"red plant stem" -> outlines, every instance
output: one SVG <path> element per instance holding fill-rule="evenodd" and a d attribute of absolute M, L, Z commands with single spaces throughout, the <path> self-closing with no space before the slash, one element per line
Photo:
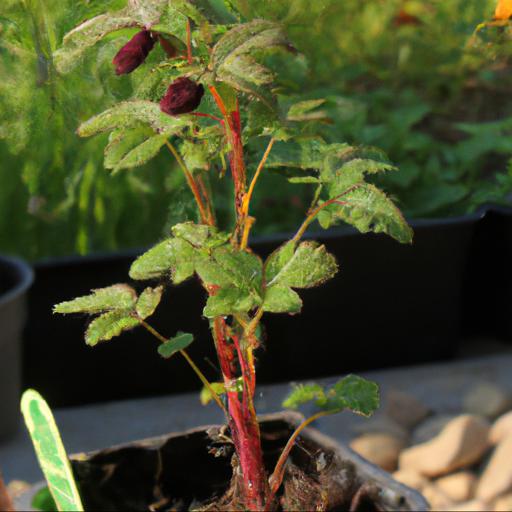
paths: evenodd
<path fill-rule="evenodd" d="M 242 476 L 243 505 L 252 511 L 263 510 L 268 492 L 268 484 L 263 463 L 260 433 L 256 415 L 252 402 L 252 398 L 245 380 L 246 375 L 243 370 L 245 366 L 243 354 L 239 351 L 240 362 L 244 379 L 244 396 L 242 404 L 234 385 L 236 378 L 236 368 L 234 368 L 234 353 L 233 346 L 228 345 L 227 326 L 223 318 L 219 317 L 214 319 L 213 330 L 214 338 L 225 385 L 230 417 L 229 424 L 233 441 L 239 460 Z"/>
<path fill-rule="evenodd" d="M 270 486 L 270 492 L 267 505 L 271 506 L 277 492 L 282 482 L 285 468 L 285 464 L 298 436 L 302 430 L 318 418 L 331 414 L 327 411 L 320 411 L 302 422 L 296 429 L 288 441 L 285 447 L 281 453 L 275 468 L 269 480 Z"/>
<path fill-rule="evenodd" d="M 210 196 L 201 175 L 197 175 L 197 182 L 199 186 L 202 195 L 206 204 L 206 208 L 207 220 L 209 225 L 214 226 L 215 224 L 215 219 L 211 203 Z"/>
<path fill-rule="evenodd" d="M 229 160 L 234 184 L 235 194 L 235 208 L 238 220 L 243 216 L 243 204 L 246 191 L 246 174 L 243 151 L 239 105 L 237 101 L 235 110 L 229 113 L 222 98 L 214 86 L 210 86 L 209 89 L 216 103 L 224 118 L 225 122 L 226 135 L 231 145 L 231 152 L 229 156 Z M 241 226 L 237 222 L 237 229 Z"/>

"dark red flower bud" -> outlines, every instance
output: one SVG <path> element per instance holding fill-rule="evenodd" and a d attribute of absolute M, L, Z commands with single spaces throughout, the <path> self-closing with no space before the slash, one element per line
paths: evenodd
<path fill-rule="evenodd" d="M 421 24 L 421 20 L 417 17 L 408 13 L 402 8 L 394 19 L 394 26 L 411 25 L 417 25 Z"/>
<path fill-rule="evenodd" d="M 173 82 L 168 88 L 167 92 L 160 102 L 160 107 L 162 111 L 173 116 L 190 112 L 196 109 L 200 104 L 204 91 L 202 84 L 199 84 L 185 77 L 180 77 Z"/>
<path fill-rule="evenodd" d="M 131 73 L 135 69 L 144 62 L 147 56 L 154 46 L 155 42 L 148 30 L 142 30 L 132 37 L 132 39 L 121 48 L 112 61 L 116 69 L 116 74 L 118 75 Z"/>

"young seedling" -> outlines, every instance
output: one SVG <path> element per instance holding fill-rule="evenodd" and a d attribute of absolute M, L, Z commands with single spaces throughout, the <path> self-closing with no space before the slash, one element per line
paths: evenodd
<path fill-rule="evenodd" d="M 105 166 L 115 172 L 144 164 L 162 149 L 169 151 L 183 174 L 196 205 L 197 220 L 185 220 L 171 227 L 169 236 L 134 261 L 129 274 L 133 280 L 157 281 L 157 286 L 145 288 L 140 294 L 124 283 L 93 291 L 90 295 L 56 305 L 56 313 L 86 313 L 95 315 L 85 334 L 86 343 L 92 346 L 141 325 L 161 343 L 157 352 L 166 359 L 178 353 L 185 358 L 206 388 L 202 399 L 213 399 L 224 412 L 236 453 L 232 488 L 238 490 L 229 508 L 275 509 L 288 453 L 301 430 L 314 419 L 346 409 L 369 416 L 379 404 L 376 385 L 351 375 L 327 390 L 317 386 L 299 387 L 284 404 L 293 407 L 312 399 L 321 410 L 303 423 L 291 438 L 271 475 L 264 466 L 259 426 L 254 403 L 256 382 L 255 353 L 261 344 L 260 323 L 264 314 L 299 313 L 303 304 L 297 290 L 318 286 L 335 275 L 339 266 L 323 245 L 302 239 L 309 225 L 316 219 L 325 229 L 343 220 L 363 232 L 384 232 L 401 242 L 410 242 L 413 234 L 398 209 L 384 193 L 364 178 L 369 175 L 396 170 L 378 149 L 326 143 L 312 134 L 315 116 L 304 115 L 318 107 L 319 101 L 288 102 L 276 96 L 279 76 L 263 63 L 280 52 L 293 61 L 296 52 L 279 23 L 262 19 L 247 20 L 247 10 L 237 11 L 232 2 L 132 0 L 124 10 L 103 14 L 80 25 L 65 36 L 63 46 L 54 57 L 58 68 L 64 70 L 76 64 L 79 56 L 105 36 L 130 27 L 137 31 L 112 59 L 117 75 L 134 71 L 134 96 L 85 122 L 77 130 L 84 137 L 110 131 L 109 142 L 105 150 Z M 271 168 L 293 183 L 308 183 L 314 187 L 311 205 L 295 235 L 264 261 L 250 249 L 250 231 L 258 215 L 251 208 L 259 179 Z M 156 331 L 148 322 L 169 283 L 178 284 L 194 276 L 199 279 L 208 297 L 202 314 L 209 322 L 223 382 L 211 384 L 185 350 L 193 341 L 193 334 L 179 333 L 170 338 Z M 216 213 L 213 186 L 216 177 L 232 180 L 234 223 L 220 226 Z"/>

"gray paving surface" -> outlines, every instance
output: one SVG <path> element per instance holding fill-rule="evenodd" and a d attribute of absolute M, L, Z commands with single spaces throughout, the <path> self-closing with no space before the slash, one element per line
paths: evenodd
<path fill-rule="evenodd" d="M 93 450 L 133 440 L 188 428 L 222 421 L 222 417 L 214 404 L 203 407 L 199 402 L 197 394 L 191 394 L 131 400 L 55 410 L 55 415 L 66 447 L 69 453 Z M 440 413 L 459 412 L 462 396 L 477 380 L 489 381 L 500 385 L 512 392 L 512 351 L 499 354 L 445 363 L 364 373 L 361 375 L 379 382 L 383 397 L 391 388 L 409 392 Z M 0 445 L 0 465 L 7 483 L 14 478 L 36 483 L 42 477 L 27 434 L 21 427 L 18 436 Z M 342 414 L 322 419 L 315 427 L 342 441 L 348 440 L 356 426 L 366 420 L 349 413 Z M 290 386 L 284 385 L 261 386 L 257 399 L 257 408 L 260 413 L 277 411 Z M 333 382 L 336 378 L 324 379 L 324 382 Z"/>

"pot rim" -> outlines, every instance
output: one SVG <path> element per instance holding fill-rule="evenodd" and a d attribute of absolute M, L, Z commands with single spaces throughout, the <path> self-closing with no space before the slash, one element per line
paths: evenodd
<path fill-rule="evenodd" d="M 16 280 L 15 284 L 6 291 L 0 295 L 0 307 L 1 307 L 24 294 L 32 284 L 34 280 L 34 273 L 32 267 L 22 259 L 10 256 L 0 255 L 0 272 L 4 271 L 5 268 L 9 274 L 14 275 Z"/>
<path fill-rule="evenodd" d="M 365 478 L 376 482 L 383 488 L 383 494 L 387 491 L 391 494 L 386 497 L 391 500 L 393 494 L 397 501 L 397 511 L 406 503 L 413 507 L 410 509 L 419 512 L 428 512 L 430 507 L 424 497 L 417 491 L 395 480 L 391 474 L 366 460 L 354 451 L 347 445 L 321 432 L 314 427 L 308 426 L 300 433 L 301 437 L 311 440 L 331 450 L 343 459 L 347 459 L 356 465 L 358 472 Z M 106 453 L 133 446 L 141 446 L 149 448 L 157 448 L 170 439 L 206 431 L 211 428 L 219 427 L 219 424 L 209 424 L 190 428 L 184 430 L 118 444 L 102 449 L 73 454 L 69 456 L 70 460 L 78 462 L 94 456 L 99 453 Z M 301 424 L 305 418 L 300 412 L 289 410 L 258 415 L 258 422 L 275 421 L 285 421 L 295 428 Z"/>

